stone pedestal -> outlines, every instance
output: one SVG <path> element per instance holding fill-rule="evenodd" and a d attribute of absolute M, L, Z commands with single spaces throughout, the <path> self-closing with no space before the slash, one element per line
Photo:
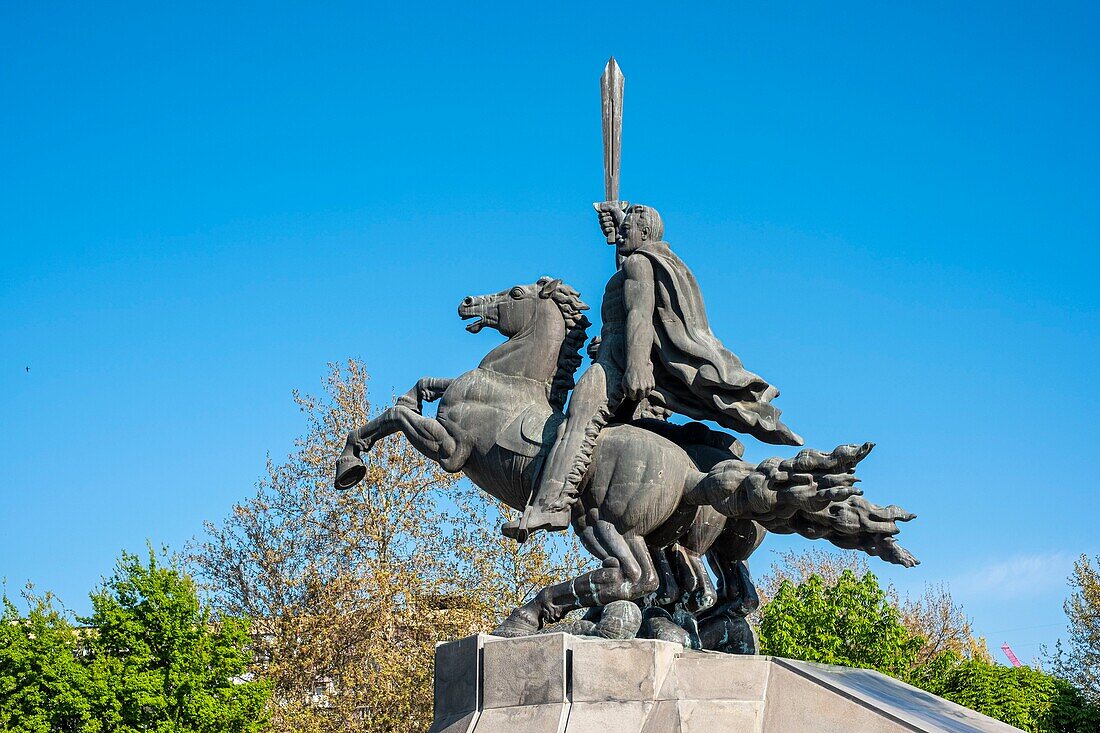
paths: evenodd
<path fill-rule="evenodd" d="M 480 635 L 438 645 L 436 652 L 435 717 L 430 733 L 784 733 L 887 733 L 947 731 L 954 733 L 1005 733 L 1019 730 L 873 671 L 829 666 L 761 656 L 738 656 L 686 650 L 677 644 L 653 640 L 614 641 L 576 637 L 565 634 L 550 634 L 509 639 Z"/>

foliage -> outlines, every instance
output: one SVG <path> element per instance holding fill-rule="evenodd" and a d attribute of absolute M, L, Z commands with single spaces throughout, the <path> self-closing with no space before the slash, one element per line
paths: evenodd
<path fill-rule="evenodd" d="M 941 655 L 917 672 L 910 681 L 928 691 L 1024 730 L 1036 733 L 1093 733 L 1100 728 L 1100 710 L 1088 705 L 1078 690 L 1066 682 L 1026 666 L 1008 667 L 977 659 L 964 659 L 951 651 Z"/>
<path fill-rule="evenodd" d="M 850 568 L 841 568 L 827 580 L 811 572 L 797 584 L 788 579 L 781 580 L 772 600 L 761 608 L 760 640 L 762 653 L 817 662 L 875 669 L 982 713 L 1035 733 L 1094 733 L 1100 729 L 1100 709 L 1089 705 L 1078 690 L 1064 681 L 1027 667 L 1011 668 L 994 664 L 983 649 L 970 644 L 969 625 L 959 623 L 965 617 L 942 587 L 933 587 L 919 601 L 899 604 L 890 590 L 881 588 L 872 572 L 857 578 Z M 914 631 L 925 627 L 941 635 L 934 645 Z M 942 650 L 928 658 L 928 650 L 937 646 Z M 826 566 L 834 571 L 842 561 Z M 951 630 L 966 632 L 952 635 Z"/>
<path fill-rule="evenodd" d="M 833 583 L 828 584 L 817 574 L 797 585 L 784 579 L 774 597 L 761 610 L 760 635 L 761 653 L 790 658 L 846 666 L 871 668 L 903 679 L 915 667 L 922 641 L 910 634 L 900 621 L 900 615 L 873 574 L 868 572 L 860 578 L 846 568 Z"/>
<path fill-rule="evenodd" d="M 807 549 L 782 551 L 778 553 L 778 561 L 773 564 L 770 570 L 761 577 L 758 583 L 758 589 L 763 604 L 776 595 L 784 581 L 788 581 L 797 586 L 808 580 L 811 576 L 816 575 L 827 585 L 834 585 L 846 569 L 858 577 L 863 577 L 870 569 L 866 554 L 858 551 L 836 551 L 811 544 Z"/>
<path fill-rule="evenodd" d="M 0 722 L 5 730 L 32 733 L 79 731 L 83 733 L 128 733 L 147 730 L 162 733 L 252 733 L 266 727 L 264 709 L 269 692 L 267 684 L 242 679 L 250 662 L 248 624 L 233 617 L 212 618 L 210 611 L 199 602 L 193 580 L 173 562 L 163 565 L 151 549 L 146 563 L 138 556 L 123 552 L 114 574 L 91 597 L 94 612 L 76 629 L 54 605 L 51 597 L 27 596 L 31 608 L 24 617 L 6 597 L 0 637 Z"/>
<path fill-rule="evenodd" d="M 898 607 L 901 615 L 901 622 L 912 635 L 923 639 L 917 660 L 919 665 L 927 664 L 937 657 L 948 652 L 965 659 L 975 659 L 993 663 L 984 639 L 973 635 L 971 623 L 960 605 L 955 603 L 947 584 L 928 584 L 920 597 L 904 599 Z"/>
<path fill-rule="evenodd" d="M 571 569 L 575 558 L 530 542 L 521 547 L 499 537 L 499 523 L 508 511 L 424 457 L 399 436 L 383 439 L 365 456 L 367 475 L 357 487 L 342 492 L 332 489 L 333 463 L 349 431 L 372 417 L 366 369 L 360 362 L 349 361 L 345 368 L 330 366 L 323 397 L 293 395 L 307 420 L 307 432 L 284 463 L 269 462 L 267 474 L 253 496 L 237 504 L 222 525 L 206 524 L 207 537 L 193 556 L 219 610 L 256 619 L 257 674 L 273 681 L 273 725 L 276 730 L 425 731 L 432 718 L 432 677 L 435 642 L 492 628 L 514 604 Z"/>
<path fill-rule="evenodd" d="M 1072 590 L 1063 607 L 1068 618 L 1070 638 L 1067 647 L 1059 641 L 1050 660 L 1055 674 L 1078 687 L 1092 704 L 1100 705 L 1100 556 L 1096 560 L 1096 566 L 1087 556 L 1083 555 L 1075 562 L 1074 570 L 1069 580 Z"/>
<path fill-rule="evenodd" d="M 943 583 L 926 586 L 921 596 L 901 598 L 892 586 L 887 586 L 884 590 L 887 601 L 898 611 L 901 623 L 911 635 L 922 639 L 922 644 L 917 656 L 917 664 L 925 664 L 944 652 L 953 652 L 965 658 L 974 658 L 992 661 L 984 640 L 973 635 L 971 624 L 960 605 L 955 603 L 948 587 Z M 781 552 L 777 561 L 759 582 L 762 604 L 775 595 L 783 581 L 787 580 L 796 585 L 803 583 L 813 575 L 819 576 L 826 585 L 835 585 L 844 571 L 851 571 L 856 577 L 863 577 L 870 571 L 866 554 L 854 551 L 839 551 L 812 546 L 806 550 Z M 755 620 L 759 622 L 759 611 Z"/>
<path fill-rule="evenodd" d="M 96 714 L 105 731 L 211 732 L 218 731 L 249 732 L 263 730 L 267 684 L 242 680 L 250 661 L 248 623 L 231 615 L 213 619 L 210 610 L 199 602 L 195 582 L 172 561 L 163 566 L 150 548 L 146 564 L 138 555 L 123 552 L 115 572 L 101 589 L 91 594 L 93 614 L 84 620 L 95 632 L 88 635 L 89 672 L 94 684 Z"/>
<path fill-rule="evenodd" d="M 584 572 L 587 559 L 581 555 L 576 544 L 568 534 L 538 535 L 535 540 L 519 544 L 501 534 L 500 525 L 518 517 L 519 513 L 486 494 L 476 491 L 457 496 L 456 502 L 463 518 L 450 540 L 453 551 L 463 559 L 461 570 L 467 600 L 478 608 L 480 617 L 484 619 L 483 630 L 487 630 L 498 624 L 515 608 L 529 601 L 543 588 Z"/>
<path fill-rule="evenodd" d="M 30 733 L 48 733 L 52 731 L 96 731 L 100 729 L 91 711 L 89 673 L 78 658 L 80 633 L 55 606 L 52 596 L 36 596 L 28 592 L 29 611 L 24 617 L 6 594 L 3 598 L 3 614 L 0 620 L 0 730 Z"/>

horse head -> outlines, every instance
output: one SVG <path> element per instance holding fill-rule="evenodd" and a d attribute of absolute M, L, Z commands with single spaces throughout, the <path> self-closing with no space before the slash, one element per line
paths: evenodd
<path fill-rule="evenodd" d="M 458 308 L 458 315 L 464 320 L 475 319 L 465 327 L 468 332 L 477 333 L 486 327 L 496 330 L 509 340 L 485 357 L 480 366 L 500 372 L 552 383 L 550 400 L 559 410 L 567 393 L 573 386 L 573 375 L 581 361 L 579 352 L 585 341 L 587 327 L 592 324 L 582 312 L 590 307 L 580 299 L 576 290 L 559 279 L 544 277 L 531 284 L 515 286 L 497 293 L 463 298 Z"/>

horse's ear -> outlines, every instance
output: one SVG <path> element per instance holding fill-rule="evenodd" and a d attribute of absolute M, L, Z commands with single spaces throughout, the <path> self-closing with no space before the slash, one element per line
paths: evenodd
<path fill-rule="evenodd" d="M 548 298 L 553 294 L 562 283 L 562 279 L 550 279 L 544 278 L 545 282 L 542 282 L 542 286 L 539 292 L 539 298 Z"/>

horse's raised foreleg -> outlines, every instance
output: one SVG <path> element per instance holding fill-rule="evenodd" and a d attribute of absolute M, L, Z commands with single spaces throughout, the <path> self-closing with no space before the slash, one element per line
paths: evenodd
<path fill-rule="evenodd" d="M 648 547 L 641 536 L 624 537 L 610 522 L 597 520 L 591 523 L 592 537 L 606 554 L 602 567 L 579 576 L 571 581 L 550 586 L 539 592 L 533 600 L 516 609 L 493 633 L 500 636 L 519 636 L 533 633 L 546 625 L 560 620 L 565 614 L 577 608 L 603 606 L 617 600 L 635 600 L 656 590 L 659 584 L 657 572 L 653 564 Z"/>
<path fill-rule="evenodd" d="M 349 432 L 343 449 L 336 461 L 334 487 L 341 490 L 348 489 L 359 483 L 366 476 L 366 466 L 361 457 L 362 453 L 367 453 L 378 439 L 396 431 L 391 429 L 389 433 L 383 433 L 384 427 L 387 423 L 385 419 L 390 409 L 358 428 Z"/>
<path fill-rule="evenodd" d="M 452 473 L 460 471 L 468 458 L 473 444 L 454 433 L 437 419 L 424 416 L 405 406 L 399 405 L 386 411 L 393 413 L 391 417 L 397 429 L 401 431 L 415 449 L 439 464 L 445 470 Z"/>
<path fill-rule="evenodd" d="M 368 452 L 377 441 L 391 434 L 402 432 L 414 448 L 449 472 L 458 472 L 468 459 L 472 445 L 469 441 L 455 436 L 439 420 L 423 416 L 408 406 L 399 404 L 386 410 L 360 428 L 349 433 L 343 452 L 337 460 L 335 487 L 345 489 L 355 485 L 365 476 L 366 470 L 360 457 L 362 453 Z"/>
<path fill-rule="evenodd" d="M 408 392 L 398 398 L 397 404 L 411 409 L 420 414 L 424 402 L 433 402 L 440 399 L 454 380 L 449 378 L 422 377 Z"/>

